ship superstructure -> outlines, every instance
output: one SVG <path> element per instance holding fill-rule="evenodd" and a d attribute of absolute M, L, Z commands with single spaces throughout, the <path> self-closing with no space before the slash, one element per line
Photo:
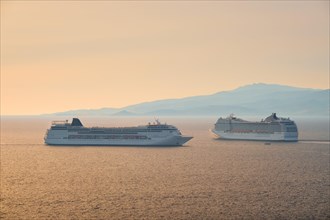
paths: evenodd
<path fill-rule="evenodd" d="M 113 145 L 120 146 L 178 146 L 182 145 L 193 138 L 191 137 L 182 135 L 180 131 L 174 126 L 165 124 L 161 124 L 157 119 L 155 123 L 132 127 L 84 127 L 80 120 L 77 118 L 73 118 L 72 122 L 64 121 L 53 121 L 51 127 L 47 131 L 44 139 L 46 144 L 51 145 L 84 145 L 107 146 Z"/>
<path fill-rule="evenodd" d="M 276 112 L 270 115 L 270 116 L 259 122 L 254 122 L 243 120 L 234 116 L 233 114 L 225 118 L 219 118 L 214 126 L 214 129 L 211 130 L 215 134 L 220 138 L 224 139 L 247 140 L 255 140 L 278 141 L 298 141 L 298 130 L 295 122 L 287 118 L 281 118 L 276 116 Z"/>

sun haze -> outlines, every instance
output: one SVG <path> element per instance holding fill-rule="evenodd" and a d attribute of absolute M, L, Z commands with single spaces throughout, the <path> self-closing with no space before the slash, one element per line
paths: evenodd
<path fill-rule="evenodd" d="M 164 1 L 123 1 L 1 1 L 1 115 L 22 115 L 48 113 L 73 109 L 111 107 L 122 107 L 132 104 L 160 99 L 209 94 L 256 82 L 272 83 L 303 87 L 327 89 L 329 85 L 329 1 L 323 1 L 232 1 L 210 1 L 206 2 Z"/>

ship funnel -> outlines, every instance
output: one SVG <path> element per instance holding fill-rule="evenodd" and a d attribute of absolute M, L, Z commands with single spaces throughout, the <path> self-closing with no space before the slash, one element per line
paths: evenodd
<path fill-rule="evenodd" d="M 83 126 L 83 125 L 79 119 L 77 118 L 73 118 L 71 125 L 72 126 Z"/>
<path fill-rule="evenodd" d="M 276 115 L 276 113 L 272 113 L 273 118 L 277 120 L 278 118 Z"/>

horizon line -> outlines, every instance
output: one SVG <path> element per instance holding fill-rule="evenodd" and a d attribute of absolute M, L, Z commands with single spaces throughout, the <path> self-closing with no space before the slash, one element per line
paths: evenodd
<path fill-rule="evenodd" d="M 323 91 L 324 90 L 330 90 L 330 88 L 325 89 L 315 88 L 311 88 L 292 86 L 288 85 L 269 83 L 258 82 L 249 84 L 239 86 L 233 89 L 220 91 L 214 93 L 199 95 L 186 96 L 178 98 L 171 98 L 159 99 L 148 101 L 137 103 L 135 103 L 121 107 L 110 107 L 92 108 L 88 108 L 72 109 L 60 111 L 59 112 L 47 113 L 26 114 L 8 114 L 2 115 L 0 111 L 0 116 L 12 117 L 17 116 L 23 117 L 28 116 L 42 116 L 53 115 L 57 113 L 67 112 L 72 111 L 96 110 L 107 109 L 120 110 L 124 111 L 125 109 L 126 108 L 131 106 L 149 103 L 160 101 L 177 100 L 194 97 L 198 97 L 205 96 L 214 95 L 218 93 L 225 92 L 229 92 L 242 88 L 255 85 L 259 85 L 278 86 L 289 87 L 299 89 L 306 89 Z M 134 116 L 139 116 L 139 114 L 137 113 L 132 112 L 133 114 L 137 114 Z M 124 117 L 122 116 L 115 116 L 118 117 Z"/>

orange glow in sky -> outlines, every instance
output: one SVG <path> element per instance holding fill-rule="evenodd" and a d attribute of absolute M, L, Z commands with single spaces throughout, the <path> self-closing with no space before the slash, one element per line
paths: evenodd
<path fill-rule="evenodd" d="M 208 94 L 231 89 L 244 85 L 258 82 L 288 85 L 292 86 L 327 89 L 329 85 L 329 1 L 211 1 L 207 2 L 195 1 L 155 1 L 123 1 L 1 1 L 1 115 L 20 115 L 50 113 L 75 109 L 87 109 L 107 107 L 121 107 L 142 102 L 168 98 L 179 98 L 189 96 Z"/>

